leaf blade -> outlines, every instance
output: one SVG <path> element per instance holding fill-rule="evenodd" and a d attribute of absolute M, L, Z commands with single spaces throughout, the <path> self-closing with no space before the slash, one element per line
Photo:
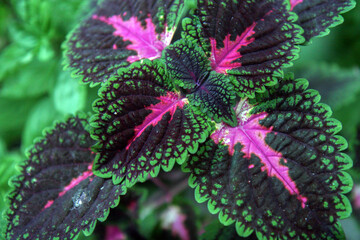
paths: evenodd
<path fill-rule="evenodd" d="M 186 94 L 200 85 L 204 81 L 205 81 L 209 71 L 210 71 L 209 61 L 201 48 L 189 41 L 183 39 L 176 42 L 170 46 L 165 49 L 163 56 L 164 62 L 166 63 L 166 67 L 170 74 L 175 84 L 180 90 Z"/>
<path fill-rule="evenodd" d="M 237 121 L 235 113 L 232 107 L 235 103 L 236 94 L 235 94 L 233 85 L 232 85 L 231 81 L 227 76 L 211 71 L 208 76 L 192 93 L 187 95 L 189 99 L 190 104 L 196 107 L 201 111 L 206 114 L 211 118 L 217 123 L 219 123 L 222 121 L 232 126 L 237 126 Z"/>
<path fill-rule="evenodd" d="M 348 156 L 341 152 L 346 145 L 343 140 L 335 135 L 339 130 L 339 123 L 330 118 L 331 113 L 328 106 L 318 103 L 319 97 L 317 92 L 309 90 L 305 91 L 308 82 L 300 79 L 294 80 L 282 80 L 268 92 L 258 95 L 256 100 L 250 100 L 253 106 L 244 104 L 236 111 L 240 125 L 235 128 L 223 125 L 224 131 L 218 126 L 211 136 L 212 139 L 200 145 L 198 152 L 192 156 L 184 168 L 191 173 L 190 186 L 194 188 L 197 201 L 201 202 L 208 201 L 209 212 L 219 213 L 219 219 L 225 226 L 235 221 L 239 236 L 247 236 L 255 230 L 258 239 L 306 237 L 311 239 L 328 238 L 336 239 L 343 234 L 338 220 L 348 216 L 352 210 L 349 201 L 344 195 L 352 186 L 351 178 L 343 170 L 351 167 L 351 161 Z M 250 137 L 261 139 L 256 145 L 262 145 L 262 152 L 243 139 L 247 135 L 238 131 L 247 131 L 252 128 L 257 130 Z M 272 163 L 272 169 L 278 169 L 277 174 L 269 167 Z M 269 162 L 263 157 L 267 154 Z"/>
<path fill-rule="evenodd" d="M 208 55 L 212 63 L 213 70 L 233 76 L 235 79 L 237 93 L 242 97 L 254 97 L 255 92 L 261 92 L 265 91 L 265 86 L 270 86 L 275 84 L 277 79 L 273 76 L 281 76 L 281 68 L 290 66 L 292 60 L 296 59 L 299 49 L 297 45 L 303 42 L 301 34 L 302 30 L 297 26 L 293 24 L 296 19 L 295 14 L 288 13 L 286 4 L 280 1 L 265 0 L 261 1 L 218 1 L 204 0 L 199 2 L 195 17 L 193 21 L 186 19 L 182 22 L 185 33 L 182 35 L 201 46 Z M 229 56 L 227 60 L 224 56 Z M 223 64 L 221 59 L 225 59 Z"/>
<path fill-rule="evenodd" d="M 84 21 L 68 35 L 65 52 L 67 58 L 65 64 L 67 68 L 71 68 L 76 76 L 81 77 L 82 81 L 94 85 L 104 82 L 111 76 L 115 74 L 120 68 L 129 66 L 133 62 L 145 58 L 155 59 L 161 56 L 161 51 L 169 44 L 176 29 L 176 19 L 181 16 L 184 6 L 184 0 L 174 0 L 176 1 L 164 0 L 159 1 L 151 0 L 137 0 L 133 1 L 127 0 L 107 0 L 101 2 L 91 16 Z"/>
<path fill-rule="evenodd" d="M 6 232 L 6 238 L 12 239 L 41 238 L 47 239 L 51 238 L 72 239 L 82 230 L 89 234 L 94 230 L 97 219 L 106 219 L 110 207 L 116 206 L 119 202 L 119 196 L 125 194 L 126 190 L 125 185 L 114 186 L 110 180 L 102 179 L 93 175 L 91 168 L 94 155 L 89 148 L 94 142 L 90 137 L 88 130 L 87 116 L 80 115 L 59 123 L 45 134 L 43 138 L 39 139 L 30 150 L 28 159 L 23 167 L 22 172 L 13 182 L 15 188 L 9 197 L 11 206 L 7 213 L 8 222 Z"/>
<path fill-rule="evenodd" d="M 303 36 L 305 37 L 305 43 L 310 42 L 312 38 L 321 37 L 327 35 L 332 27 L 334 27 L 342 23 L 344 19 L 339 15 L 349 11 L 355 7 L 355 1 L 351 0 L 343 0 L 339 1 L 327 0 L 300 0 L 293 0 L 295 1 L 290 0 L 291 8 L 290 10 L 296 13 L 299 17 L 296 23 L 300 25 L 304 30 Z"/>
<path fill-rule="evenodd" d="M 174 91 L 167 74 L 160 61 L 152 61 L 145 60 L 141 63 L 136 63 L 113 79 L 100 90 L 100 99 L 94 103 L 94 109 L 98 112 L 92 120 L 93 130 L 93 136 L 101 142 L 94 149 L 99 152 L 99 157 L 95 161 L 96 174 L 103 177 L 112 177 L 115 185 L 125 178 L 127 186 L 131 186 L 137 181 L 145 181 L 148 175 L 155 177 L 161 168 L 168 172 L 176 162 L 181 163 L 185 160 L 188 152 L 196 152 L 198 142 L 203 142 L 208 134 L 210 126 L 204 117 L 196 113 L 190 106 L 187 98 Z"/>

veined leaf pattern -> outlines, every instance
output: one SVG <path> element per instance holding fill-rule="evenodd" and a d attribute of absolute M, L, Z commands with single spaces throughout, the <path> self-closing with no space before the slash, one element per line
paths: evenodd
<path fill-rule="evenodd" d="M 210 139 L 199 147 L 198 152 L 191 156 L 184 169 L 191 172 L 190 185 L 195 188 L 195 197 L 200 202 L 208 201 L 209 212 L 218 213 L 220 220 L 225 226 L 235 222 L 238 235 L 246 237 L 255 231 L 258 239 L 292 239 L 297 238 L 322 239 L 340 239 L 344 236 L 338 220 L 350 216 L 351 207 L 348 199 L 343 195 L 352 189 L 352 181 L 349 175 L 344 171 L 352 166 L 352 160 L 342 152 L 348 144 L 342 137 L 335 135 L 341 128 L 339 122 L 330 118 L 331 114 L 329 107 L 318 102 L 320 98 L 315 90 L 306 90 L 308 83 L 303 79 L 293 80 L 289 75 L 286 79 L 279 80 L 279 84 L 271 88 L 266 93 L 257 95 L 256 99 L 244 100 L 237 105 L 236 112 L 239 124 L 236 128 L 222 124 L 218 124 Z"/>
<path fill-rule="evenodd" d="M 290 10 L 294 12 L 298 15 L 298 20 L 295 22 L 304 29 L 303 37 L 304 35 L 306 42 L 310 42 L 312 38 L 316 37 L 320 37 L 328 34 L 330 30 L 328 29 L 342 23 L 343 19 L 340 14 L 344 13 L 350 10 L 355 7 L 355 1 L 351 0 L 290 0 L 291 9 Z"/>
<path fill-rule="evenodd" d="M 131 63 L 144 58 L 155 59 L 160 57 L 164 48 L 169 45 L 175 32 L 178 19 L 182 14 L 184 4 L 184 0 L 104 0 L 97 6 L 96 10 L 69 35 L 66 45 L 67 65 L 85 82 L 95 85 L 101 82 L 107 81 L 109 77 L 117 73 L 118 69 L 129 66 Z"/>
<path fill-rule="evenodd" d="M 297 19 L 295 15 L 287 10 L 288 6 L 284 2 L 276 0 L 247 0 L 243 1 L 231 0 L 218 1 L 216 0 L 198 0 L 198 9 L 196 9 L 194 20 L 186 19 L 182 22 L 184 31 L 183 36 L 201 46 L 208 55 L 213 70 L 230 76 L 235 79 L 236 84 L 235 89 L 241 97 L 247 96 L 252 98 L 255 93 L 265 91 L 265 86 L 270 86 L 276 84 L 276 78 L 281 72 L 281 68 L 288 66 L 297 56 L 298 48 L 298 44 L 302 43 L 303 39 L 300 34 L 302 30 L 292 23 Z"/>
<path fill-rule="evenodd" d="M 201 111 L 205 113 L 216 122 L 220 122 L 223 121 L 231 125 L 236 125 L 236 118 L 232 106 L 234 105 L 236 96 L 233 85 L 229 77 L 223 75 L 211 70 L 210 62 L 203 51 L 198 45 L 187 40 L 179 40 L 169 47 L 164 51 L 163 58 L 175 87 L 179 89 L 182 95 L 186 96 L 189 100 L 191 105 L 197 108 Z"/>
<path fill-rule="evenodd" d="M 128 69 L 121 72 L 100 90 L 100 97 L 93 106 L 98 113 L 92 118 L 93 135 L 100 142 L 93 148 L 100 153 L 95 161 L 94 167 L 97 175 L 104 177 L 112 177 L 116 185 L 125 179 L 126 185 L 131 186 L 137 181 L 145 181 L 149 173 L 152 177 L 156 177 L 161 168 L 169 172 L 176 162 L 181 163 L 186 159 L 188 152 L 193 153 L 197 151 L 198 143 L 206 141 L 210 128 L 210 122 L 199 112 L 195 112 L 193 107 L 189 106 L 189 100 L 174 89 L 169 77 L 160 61 L 145 61 L 135 63 Z"/>
<path fill-rule="evenodd" d="M 6 216 L 9 220 L 5 235 L 9 239 L 45 238 L 73 239 L 82 229 L 87 236 L 91 234 L 98 220 L 106 220 L 110 208 L 117 206 L 121 195 L 138 181 L 145 181 L 149 176 L 156 177 L 161 169 L 169 172 L 176 162 L 183 165 L 183 170 L 191 173 L 189 184 L 195 189 L 195 197 L 200 202 L 208 201 L 210 213 L 219 213 L 220 222 L 226 225 L 234 224 L 239 237 L 255 236 L 259 239 L 344 239 L 339 220 L 350 215 L 351 206 L 344 194 L 352 189 L 352 180 L 345 171 L 353 165 L 350 158 L 342 152 L 347 146 L 346 140 L 336 135 L 341 129 L 340 123 L 331 118 L 331 109 L 326 105 L 319 103 L 319 93 L 307 89 L 307 81 L 302 79 L 294 80 L 291 75 L 282 79 L 282 68 L 290 65 L 297 56 L 299 45 L 328 33 L 330 28 L 342 22 L 341 14 L 355 6 L 354 0 L 291 0 L 287 2 L 275 0 L 199 0 L 194 16 L 183 20 L 182 39 L 171 45 L 180 19 L 187 9 L 183 0 L 104 0 L 96 3 L 96 9 L 69 35 L 66 46 L 67 65 L 84 81 L 93 85 L 105 82 L 99 93 L 100 97 L 94 104 L 95 114 L 91 120 L 91 135 L 97 142 L 90 138 L 87 116 L 78 115 L 58 124 L 33 146 L 20 174 L 13 182 L 14 190 L 9 196 L 11 204 Z M 227 236 L 223 229 L 218 228 L 218 236 Z"/>
<path fill-rule="evenodd" d="M 126 194 L 126 189 L 123 184 L 115 185 L 109 180 L 96 177 L 92 172 L 92 162 L 95 156 L 90 147 L 95 142 L 89 137 L 87 115 L 83 115 L 70 118 L 64 122 L 57 123 L 54 128 L 48 131 L 44 137 L 38 140 L 30 150 L 28 159 L 23 166 L 21 174 L 12 181 L 14 188 L 9 197 L 11 206 L 7 213 L 8 224 L 6 230 L 6 239 L 51 239 L 55 238 L 66 239 L 73 239 L 83 230 L 86 235 L 90 235 L 94 229 L 98 219 L 104 221 L 109 213 L 109 209 L 118 205 L 120 195 Z"/>

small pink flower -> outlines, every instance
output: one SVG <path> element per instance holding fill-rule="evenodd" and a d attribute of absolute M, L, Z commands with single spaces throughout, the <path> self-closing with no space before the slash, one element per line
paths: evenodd
<path fill-rule="evenodd" d="M 114 225 L 110 225 L 106 227 L 106 231 L 105 240 L 124 240 L 126 239 L 126 235 L 116 226 Z"/>

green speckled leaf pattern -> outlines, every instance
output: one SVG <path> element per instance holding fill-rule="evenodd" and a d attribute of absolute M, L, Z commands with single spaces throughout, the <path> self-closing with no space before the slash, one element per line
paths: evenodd
<path fill-rule="evenodd" d="M 161 168 L 169 172 L 176 162 L 181 163 L 186 159 L 188 152 L 195 153 L 199 143 L 205 141 L 210 130 L 209 121 L 190 106 L 187 98 L 175 91 L 171 83 L 163 65 L 160 61 L 153 61 L 145 60 L 134 64 L 128 69 L 121 72 L 102 87 L 99 94 L 101 98 L 94 103 L 94 108 L 97 113 L 92 119 L 93 135 L 99 142 L 94 148 L 99 154 L 95 161 L 94 166 L 97 175 L 103 177 L 112 177 L 115 184 L 125 181 L 127 186 L 131 186 L 138 181 L 145 181 L 149 173 L 152 177 L 156 177 Z"/>
<path fill-rule="evenodd" d="M 57 124 L 53 129 L 49 130 L 43 138 L 38 140 L 30 150 L 28 159 L 23 166 L 21 174 L 11 182 L 15 189 L 9 196 L 11 206 L 6 216 L 9 221 L 6 230 L 6 239 L 73 239 L 83 230 L 86 235 L 90 235 L 95 227 L 97 219 L 104 221 L 108 216 L 110 208 L 118 205 L 120 195 L 126 194 L 126 188 L 122 185 L 113 185 L 112 181 L 100 178 L 92 174 L 91 167 L 94 156 L 90 148 L 94 141 L 89 137 L 87 116 L 79 115 Z"/>
<path fill-rule="evenodd" d="M 230 125 L 234 126 L 238 125 L 234 111 L 232 107 L 235 102 L 235 94 L 233 88 L 233 86 L 230 82 L 229 78 L 225 75 L 214 72 L 216 71 L 211 71 L 207 77 L 207 78 L 192 94 L 188 94 L 189 102 L 194 106 L 198 107 L 200 111 L 204 112 L 216 122 L 218 123 L 222 121 Z"/>
<path fill-rule="evenodd" d="M 198 0 L 198 9 L 196 9 L 194 20 L 184 19 L 182 24 L 184 29 L 183 36 L 197 43 L 204 49 L 212 63 L 212 69 L 218 72 L 227 74 L 235 78 L 236 90 L 241 97 L 246 96 L 253 97 L 255 93 L 264 91 L 266 86 L 274 85 L 276 82 L 274 75 L 280 75 L 282 67 L 286 67 L 297 57 L 298 49 L 298 44 L 302 43 L 303 39 L 300 34 L 302 30 L 292 23 L 297 19 L 295 15 L 287 11 L 288 5 L 281 1 L 275 0 L 247 0 L 243 1 L 231 0 L 217 1 L 219 0 Z"/>
<path fill-rule="evenodd" d="M 160 57 L 163 48 L 169 45 L 175 32 L 178 19 L 182 13 L 184 2 L 183 0 L 105 0 L 100 2 L 97 8 L 76 28 L 69 35 L 66 44 L 66 66 L 70 67 L 76 75 L 81 77 L 82 81 L 94 85 L 107 81 L 110 76 L 116 74 L 118 69 L 129 66 L 133 62 L 145 58 L 150 58 L 154 59 Z"/>
<path fill-rule="evenodd" d="M 320 96 L 315 90 L 306 90 L 308 83 L 304 78 L 295 80 L 289 75 L 284 79 L 280 79 L 278 84 L 270 88 L 268 92 L 261 94 L 257 94 L 256 99 L 248 101 L 250 108 L 244 108 L 245 112 L 235 112 L 240 116 L 238 128 L 242 129 L 241 120 L 262 114 L 267 117 L 260 119 L 258 128 L 270 129 L 264 139 L 267 146 L 245 146 L 238 142 L 234 146 L 225 139 L 217 144 L 213 141 L 215 132 L 211 135 L 211 139 L 200 145 L 197 153 L 192 155 L 184 167 L 185 171 L 191 172 L 189 183 L 195 190 L 195 198 L 200 202 L 207 202 L 210 213 L 219 213 L 219 219 L 225 226 L 234 223 L 239 236 L 246 237 L 255 232 L 258 239 L 343 239 L 344 237 L 339 220 L 349 216 L 351 212 L 350 201 L 343 195 L 352 189 L 352 180 L 349 174 L 344 171 L 352 167 L 352 160 L 342 152 L 347 146 L 346 140 L 336 134 L 342 129 L 340 123 L 330 117 L 332 113 L 328 106 L 319 102 Z M 265 149 L 266 152 L 281 154 L 281 159 L 277 168 L 274 161 L 270 164 L 274 167 L 266 169 L 263 157 L 265 152 L 261 155 L 254 154 L 254 148 Z M 270 172 L 279 170 L 288 172 L 288 179 L 278 177 Z M 299 193 L 290 192 L 290 180 L 294 183 L 292 190 L 297 189 Z M 270 160 L 278 156 L 267 155 Z M 234 151 L 229 151 L 232 146 Z M 257 142 L 253 138 L 253 144 Z M 233 129 L 228 127 L 229 132 Z M 286 176 L 283 171 L 282 176 Z"/>
<path fill-rule="evenodd" d="M 292 11 L 298 15 L 298 20 L 295 22 L 304 29 L 303 37 L 304 35 L 306 42 L 309 42 L 312 38 L 316 37 L 320 37 L 328 34 L 330 30 L 328 29 L 340 24 L 343 22 L 343 18 L 339 15 L 350 10 L 355 7 L 355 0 L 290 0 Z"/>
<path fill-rule="evenodd" d="M 175 87 L 180 90 L 181 94 L 189 99 L 190 104 L 206 114 L 216 122 L 223 121 L 231 125 L 236 125 L 236 117 L 232 108 L 235 102 L 236 94 L 232 83 L 229 77 L 211 70 L 210 62 L 201 48 L 197 46 L 197 44 L 187 40 L 179 40 L 165 50 L 163 56 L 163 60 L 166 64 L 166 67 L 173 82 Z"/>
<path fill-rule="evenodd" d="M 195 44 L 189 41 L 183 40 L 179 40 L 165 49 L 163 52 L 163 59 L 166 64 L 166 68 L 170 75 L 175 85 L 185 94 L 190 93 L 205 81 L 211 69 L 210 62 L 206 56 L 203 50 Z"/>

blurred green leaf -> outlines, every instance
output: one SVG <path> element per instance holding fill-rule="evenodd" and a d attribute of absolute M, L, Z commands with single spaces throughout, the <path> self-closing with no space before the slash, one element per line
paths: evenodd
<path fill-rule="evenodd" d="M 6 151 L 6 145 L 3 139 L 0 137 L 0 158 L 3 157 Z"/>
<path fill-rule="evenodd" d="M 333 117 L 341 122 L 343 127 L 341 134 L 343 136 L 349 141 L 347 142 L 355 141 L 356 137 L 356 129 L 360 122 L 360 109 L 359 105 L 360 99 L 360 93 L 358 93 L 355 98 L 353 102 L 342 107 L 333 112 Z"/>
<path fill-rule="evenodd" d="M 0 107 L 1 111 L 0 118 L 0 135 L 9 145 L 21 137 L 21 134 L 28 115 L 35 103 L 36 103 L 37 99 L 30 98 L 26 99 L 12 99 L 0 97 Z"/>
<path fill-rule="evenodd" d="M 32 27 L 34 32 L 49 32 L 50 18 L 51 13 L 50 11 L 50 5 L 49 1 L 39 0 L 11 0 L 12 4 L 16 12 L 18 17 L 24 22 L 24 26 L 30 30 Z"/>
<path fill-rule="evenodd" d="M 4 4 L 0 4 L 0 50 L 8 44 L 8 26 L 12 24 L 12 20 L 10 12 L 9 6 L 8 6 Z"/>
<path fill-rule="evenodd" d="M 51 20 L 55 27 L 60 31 L 64 32 L 65 34 L 72 30 L 75 25 L 78 24 L 81 19 L 91 12 L 88 7 L 92 1 L 74 0 L 65 0 L 61 1 L 55 0 L 48 0 L 50 4 L 50 12 L 54 13 L 59 12 L 63 14 L 51 14 Z"/>
<path fill-rule="evenodd" d="M 36 137 L 41 137 L 43 130 L 47 127 L 52 126 L 55 120 L 61 120 L 63 117 L 63 115 L 57 112 L 54 106 L 53 101 L 49 98 L 45 98 L 34 106 L 26 122 L 22 137 L 22 148 L 23 150 L 31 146 L 33 142 Z"/>
<path fill-rule="evenodd" d="M 341 65 L 346 67 L 353 66 L 360 66 L 360 57 L 359 59 L 360 51 L 360 33 L 359 29 L 360 23 L 360 8 L 359 1 L 357 1 L 357 6 L 353 10 L 348 12 L 349 13 L 344 14 L 344 24 L 341 25 L 334 35 L 334 46 L 333 50 L 334 54 L 333 60 Z"/>
<path fill-rule="evenodd" d="M 25 48 L 24 47 L 14 43 L 5 48 L 1 53 L 0 51 L 0 82 L 4 81 L 6 74 L 15 72 L 15 70 L 19 70 L 25 64 L 30 62 L 33 58 L 33 54 L 30 52 Z"/>
<path fill-rule="evenodd" d="M 49 32 L 39 32 L 36 27 L 27 27 L 26 25 L 22 25 L 18 24 L 19 25 L 14 25 L 9 27 L 10 37 L 12 42 L 16 44 L 18 48 L 24 48 L 31 56 L 30 60 L 36 57 L 41 61 L 45 61 L 49 60 L 55 56 L 55 50 L 52 45 L 51 42 L 54 35 L 54 29 Z"/>
<path fill-rule="evenodd" d="M 341 220 L 341 225 L 343 226 L 344 230 L 347 234 L 346 235 L 346 239 L 349 240 L 356 240 L 360 239 L 360 230 L 355 218 L 353 217 L 352 217 L 345 219 Z"/>
<path fill-rule="evenodd" d="M 73 114 L 80 110 L 84 110 L 85 104 L 87 100 L 86 95 L 87 97 L 87 90 L 86 92 L 87 87 L 78 83 L 78 81 L 72 78 L 70 73 L 68 72 L 61 72 L 57 80 L 53 95 L 54 104 L 58 112 L 65 114 Z"/>
<path fill-rule="evenodd" d="M 333 64 L 321 63 L 323 64 L 312 64 L 312 65 L 296 69 L 295 74 L 297 77 L 306 78 L 309 82 L 310 88 L 318 90 L 321 96 L 322 102 L 328 104 L 334 110 L 343 106 L 350 103 L 355 100 L 356 95 L 360 90 L 360 72 L 359 68 L 347 69 L 343 69 Z"/>
<path fill-rule="evenodd" d="M 33 97 L 40 96 L 47 93 L 53 87 L 57 74 L 56 68 L 59 63 L 55 60 L 47 62 L 32 61 L 31 63 L 27 64 L 17 71 L 11 74 L 6 78 L 0 91 L 0 96 L 12 98 L 18 98 Z"/>

